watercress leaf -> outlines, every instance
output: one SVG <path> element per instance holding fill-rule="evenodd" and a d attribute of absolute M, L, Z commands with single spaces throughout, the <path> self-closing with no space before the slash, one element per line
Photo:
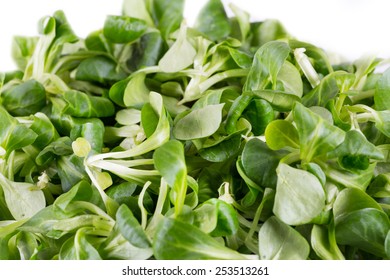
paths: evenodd
<path fill-rule="evenodd" d="M 381 78 L 377 81 L 375 91 L 374 97 L 375 109 L 379 111 L 386 110 L 390 109 L 390 97 L 388 93 L 389 93 L 390 89 L 390 68 L 389 68 L 382 74 Z"/>
<path fill-rule="evenodd" d="M 222 110 L 225 104 L 219 104 L 215 105 L 209 105 L 202 108 L 193 110 L 188 114 L 176 122 L 173 128 L 173 134 L 176 139 L 183 140 L 189 140 L 201 138 L 209 136 L 213 134 L 217 131 L 221 124 L 222 118 Z M 189 130 L 188 128 L 192 128 Z"/>
<path fill-rule="evenodd" d="M 42 84 L 32 79 L 15 86 L 1 94 L 2 104 L 7 110 L 10 114 L 17 116 L 27 116 L 35 113 L 42 109 L 46 104 L 46 93 L 45 89 Z"/>
<path fill-rule="evenodd" d="M 266 142 L 269 148 L 273 150 L 278 150 L 283 148 L 287 146 L 294 148 L 299 148 L 299 138 L 297 129 L 293 125 L 292 123 L 285 120 L 275 120 L 270 122 L 268 126 L 266 127 L 265 132 Z"/>
<path fill-rule="evenodd" d="M 169 49 L 163 56 L 158 63 L 158 65 L 162 72 L 172 73 L 180 71 L 188 67 L 193 64 L 194 58 L 196 54 L 196 50 L 187 39 L 187 27 L 182 23 L 178 37 L 171 47 Z"/>
<path fill-rule="evenodd" d="M 152 246 L 149 240 L 141 226 L 129 208 L 123 203 L 118 209 L 116 215 L 116 224 L 120 232 L 126 239 L 128 241 L 134 246 L 140 248 L 148 248 Z"/>
<path fill-rule="evenodd" d="M 280 163 L 277 169 L 278 180 L 276 190 L 275 201 L 273 211 L 278 218 L 285 223 L 291 225 L 296 225 L 308 223 L 314 218 L 321 213 L 325 206 L 325 193 L 320 182 L 317 177 L 306 171 L 297 169 L 289 166 L 283 163 Z"/>
<path fill-rule="evenodd" d="M 106 38 L 110 41 L 114 43 L 123 44 L 135 41 L 139 38 L 146 32 L 148 25 L 144 20 L 137 18 L 126 16 L 121 16 L 109 15 L 106 19 L 104 24 L 103 33 Z"/>
<path fill-rule="evenodd" d="M 245 91 L 264 90 L 271 82 L 274 88 L 276 85 L 277 77 L 280 70 L 284 64 L 290 52 L 290 48 L 286 43 L 278 41 L 273 41 L 265 44 L 259 48 L 256 52 L 254 56 L 253 62 L 244 87 Z"/>
<path fill-rule="evenodd" d="M 15 220 L 20 220 L 34 216 L 38 212 L 43 209 L 46 205 L 46 201 L 43 192 L 34 185 L 29 183 L 23 182 L 15 182 L 8 179 L 2 174 L 0 172 L 0 184 L 2 189 L 3 189 L 5 200 L 7 204 L 8 208 Z"/>
<path fill-rule="evenodd" d="M 216 41 L 226 38 L 230 34 L 231 28 L 228 17 L 226 13 L 223 5 L 220 0 L 209 0 L 203 8 L 202 8 L 197 16 L 194 27 L 201 32 L 211 40 Z"/>
<path fill-rule="evenodd" d="M 272 216 L 261 226 L 259 233 L 259 255 L 262 260 L 305 260 L 309 257 L 310 247 L 305 238 L 297 231 L 274 216 Z"/>
<path fill-rule="evenodd" d="M 343 142 L 345 137 L 345 132 L 339 128 L 331 124 L 318 115 L 314 113 L 309 109 L 305 107 L 300 103 L 296 103 L 293 110 L 294 121 L 296 125 L 298 132 L 300 142 L 301 158 L 308 162 L 310 162 L 314 157 L 323 155 L 332 150 Z"/>
<path fill-rule="evenodd" d="M 228 259 L 234 260 L 241 259 L 245 259 L 243 255 L 233 250 L 226 247 L 216 240 L 199 229 L 187 223 L 165 217 L 158 226 L 153 239 L 153 248 L 154 256 L 158 259 L 178 259 L 185 260 Z"/>

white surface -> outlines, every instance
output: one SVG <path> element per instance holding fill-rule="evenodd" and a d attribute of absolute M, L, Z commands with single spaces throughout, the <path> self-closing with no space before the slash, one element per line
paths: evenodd
<path fill-rule="evenodd" d="M 390 1 L 384 0 L 279 0 L 222 0 L 227 4 L 231 2 L 250 13 L 253 20 L 262 20 L 270 18 L 279 19 L 285 26 L 289 33 L 298 39 L 313 43 L 330 52 L 339 54 L 347 60 L 354 60 L 365 54 L 371 54 L 390 59 L 390 19 L 388 15 Z M 15 69 L 10 53 L 12 36 L 17 35 L 31 36 L 37 34 L 37 23 L 40 18 L 46 15 L 51 15 L 55 10 L 63 9 L 73 29 L 79 37 L 84 37 L 90 32 L 102 27 L 107 14 L 120 14 L 122 4 L 122 0 L 6 0 L 0 10 L 0 71 L 6 71 Z M 186 0 L 185 16 L 189 24 L 193 23 L 197 13 L 207 0 Z"/>

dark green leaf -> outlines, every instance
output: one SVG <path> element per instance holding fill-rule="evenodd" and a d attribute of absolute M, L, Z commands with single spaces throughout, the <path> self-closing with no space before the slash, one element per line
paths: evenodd
<path fill-rule="evenodd" d="M 17 116 L 28 116 L 37 112 L 41 109 L 46 105 L 46 93 L 45 89 L 42 84 L 34 80 L 29 80 L 13 87 L 9 90 L 2 93 L 1 96 L 2 100 L 2 104 L 7 110 L 10 113 Z"/>
<path fill-rule="evenodd" d="M 108 84 L 113 83 L 125 78 L 126 76 L 124 72 L 117 69 L 116 63 L 112 60 L 104 56 L 98 56 L 94 57 L 88 58 L 81 62 L 77 69 L 76 74 L 76 79 L 84 81 L 95 82 L 102 84 Z"/>
<path fill-rule="evenodd" d="M 104 26 L 103 32 L 105 37 L 109 40 L 114 43 L 118 43 L 122 44 L 131 42 L 136 40 L 142 36 L 146 32 L 147 28 L 147 24 L 144 20 L 136 18 L 125 16 L 119 16 L 109 15 L 106 19 Z"/>
<path fill-rule="evenodd" d="M 110 100 L 104 97 L 94 96 L 88 95 L 85 93 L 78 91 L 72 90 L 70 91 L 66 91 L 63 96 L 65 101 L 68 103 L 63 113 L 76 117 L 92 118 L 95 117 L 107 117 L 115 115 L 115 110 L 114 106 Z"/>
<path fill-rule="evenodd" d="M 226 38 L 229 34 L 231 29 L 229 21 L 223 5 L 220 0 L 209 0 L 206 4 L 201 10 L 197 17 L 195 24 L 195 28 L 206 35 L 206 36 L 212 40 L 220 40 Z"/>

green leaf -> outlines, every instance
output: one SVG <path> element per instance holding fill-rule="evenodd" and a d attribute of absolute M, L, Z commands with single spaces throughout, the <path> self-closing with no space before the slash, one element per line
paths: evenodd
<path fill-rule="evenodd" d="M 14 150 L 22 148 L 31 144 L 34 142 L 38 135 L 32 130 L 28 128 L 24 124 L 19 124 L 17 120 L 10 115 L 4 107 L 0 106 L 0 146 L 5 149 L 6 153 L 9 154 Z"/>
<path fill-rule="evenodd" d="M 136 40 L 142 36 L 146 31 L 148 26 L 146 22 L 142 19 L 125 16 L 119 16 L 109 15 L 106 19 L 103 30 L 104 36 L 109 40 L 114 43 L 122 44 L 132 42 Z"/>
<path fill-rule="evenodd" d="M 205 202 L 214 205 L 217 209 L 217 221 L 216 228 L 209 234 L 212 236 L 227 236 L 236 234 L 239 228 L 239 222 L 237 213 L 233 207 L 233 206 L 219 199 L 215 198 Z"/>
<path fill-rule="evenodd" d="M 242 139 L 242 135 L 245 130 L 241 130 L 234 133 L 216 140 L 216 141 L 210 140 L 212 141 L 207 141 L 203 144 L 201 149 L 199 151 L 200 156 L 205 159 L 212 162 L 222 162 L 236 155 L 239 151 L 241 144 Z"/>
<path fill-rule="evenodd" d="M 97 56 L 95 57 L 91 57 L 86 59 L 81 62 L 77 69 L 76 74 L 76 79 L 79 80 L 91 82 L 96 82 L 102 84 L 108 84 L 113 83 L 125 78 L 127 76 L 124 72 L 117 69 L 117 65 L 114 61 L 109 58 L 105 56 Z"/>
<path fill-rule="evenodd" d="M 32 145 L 36 146 L 42 150 L 46 147 L 52 142 L 58 139 L 59 138 L 59 134 L 50 120 L 46 115 L 40 112 L 37 112 L 33 117 L 33 122 L 30 128 L 33 131 L 37 134 L 37 137 Z"/>
<path fill-rule="evenodd" d="M 145 73 L 141 72 L 137 73 L 133 74 L 135 75 L 131 75 L 129 80 L 124 90 L 123 101 L 124 105 L 127 107 L 135 108 L 140 109 L 143 105 L 149 101 L 149 96 L 150 90 L 146 87 L 145 82 L 145 77 L 146 77 Z"/>
<path fill-rule="evenodd" d="M 389 218 L 383 211 L 379 204 L 371 197 L 361 190 L 353 188 L 347 188 L 340 192 L 335 201 L 333 211 L 335 219 L 336 231 L 336 238 L 338 243 L 344 245 L 351 245 L 373 254 L 380 256 L 385 256 L 385 247 L 384 249 L 385 240 L 390 229 L 390 223 Z"/>
<path fill-rule="evenodd" d="M 16 64 L 18 68 L 18 69 L 23 70 L 26 68 L 28 62 L 31 58 L 38 40 L 38 37 L 32 37 L 14 36 L 12 41 L 11 52 L 12 57 Z"/>
<path fill-rule="evenodd" d="M 375 91 L 374 97 L 375 109 L 379 111 L 386 110 L 390 109 L 390 94 L 389 96 L 390 88 L 390 68 L 389 68 L 382 74 L 381 78 L 377 81 Z"/>
<path fill-rule="evenodd" d="M 385 244 L 385 251 L 388 259 L 390 256 L 390 231 L 389 231 L 386 237 Z"/>
<path fill-rule="evenodd" d="M 219 259 L 234 260 L 245 259 L 241 254 L 224 246 L 213 238 L 192 225 L 174 219 L 164 218 L 159 224 L 155 233 L 153 245 L 155 259 L 166 260 L 204 260 Z"/>
<path fill-rule="evenodd" d="M 383 160 L 384 158 L 382 153 L 376 146 L 369 142 L 361 132 L 355 130 L 351 130 L 346 133 L 344 141 L 338 146 L 333 150 L 327 153 L 327 157 L 330 158 L 339 157 L 341 166 L 348 169 L 367 169 L 369 166 L 369 159 Z"/>
<path fill-rule="evenodd" d="M 282 68 L 290 52 L 290 48 L 286 43 L 277 41 L 273 41 L 265 44 L 258 49 L 254 57 L 252 66 L 249 73 L 244 87 L 245 91 L 249 91 L 262 90 L 266 88 L 271 82 L 274 88 L 276 86 L 277 78 L 279 72 Z"/>
<path fill-rule="evenodd" d="M 184 153 L 184 149 L 183 144 L 176 140 L 170 140 L 155 150 L 153 155 L 154 163 L 156 168 L 161 174 L 168 184 L 172 187 L 175 194 L 175 211 L 176 215 L 180 214 L 184 205 L 187 188 L 187 167 L 185 162 Z"/>
<path fill-rule="evenodd" d="M 311 245 L 316 254 L 323 260 L 343 260 L 345 259 L 337 244 L 335 234 L 335 230 L 334 223 L 328 226 L 320 225 L 313 225 L 311 233 Z"/>
<path fill-rule="evenodd" d="M 34 185 L 29 183 L 23 182 L 14 182 L 7 179 L 4 175 L 0 173 L 0 185 L 3 190 L 5 198 L 8 208 L 15 220 L 20 220 L 34 216 L 38 212 L 43 209 L 46 205 L 46 201 L 43 192 Z"/>
<path fill-rule="evenodd" d="M 157 20 L 156 21 L 158 25 L 158 29 L 159 29 L 163 38 L 167 41 L 171 34 L 179 28 L 183 20 L 183 15 L 185 0 L 154 0 L 153 3 L 154 14 Z"/>
<path fill-rule="evenodd" d="M 97 117 L 99 118 L 113 116 L 115 113 L 115 109 L 113 103 L 108 99 L 104 97 L 96 96 L 92 96 L 82 92 L 74 90 L 69 90 L 71 91 L 66 91 L 63 95 L 64 100 L 68 103 L 64 110 L 64 113 L 75 117 L 79 117 L 90 118 Z"/>
<path fill-rule="evenodd" d="M 288 225 L 287 225 L 274 216 L 272 216 L 261 226 L 259 233 L 259 251 L 260 259 L 265 260 L 305 260 L 309 257 L 310 247 L 305 238 L 297 231 Z"/>
<path fill-rule="evenodd" d="M 325 77 L 325 78 L 321 80 L 320 84 L 315 87 L 311 92 L 305 95 L 302 99 L 302 103 L 306 106 L 325 106 L 329 100 L 333 99 L 338 94 L 339 90 L 336 81 L 333 76 L 329 75 Z"/>
<path fill-rule="evenodd" d="M 197 16 L 195 23 L 195 28 L 206 35 L 209 38 L 214 41 L 218 41 L 219 40 L 224 39 L 229 35 L 231 27 L 226 13 L 223 5 L 220 0 L 209 0 L 206 4 L 201 10 Z"/>
<path fill-rule="evenodd" d="M 158 63 L 159 69 L 163 72 L 171 73 L 180 71 L 188 67 L 193 64 L 194 58 L 196 54 L 196 50 L 187 39 L 187 27 L 182 23 L 178 37 L 174 43 L 164 55 Z"/>
<path fill-rule="evenodd" d="M 141 226 L 129 208 L 123 203 L 118 209 L 116 215 L 116 223 L 120 232 L 126 239 L 128 241 L 134 246 L 140 248 L 148 248 L 152 246 L 149 240 Z"/>
<path fill-rule="evenodd" d="M 275 201 L 273 211 L 278 218 L 285 223 L 291 225 L 298 225 L 308 223 L 318 215 L 321 213 L 325 206 L 325 193 L 319 180 L 312 174 L 306 171 L 293 168 L 285 164 L 280 163 L 277 169 L 278 178 L 276 190 Z"/>
<path fill-rule="evenodd" d="M 315 157 L 323 155 L 335 148 L 343 142 L 345 137 L 345 132 L 339 128 L 329 123 L 321 117 L 299 103 L 296 103 L 293 111 L 294 121 L 296 124 L 300 141 L 301 154 L 301 158 L 308 162 L 309 162 Z"/>
<path fill-rule="evenodd" d="M 59 260 L 101 260 L 101 256 L 97 250 L 88 240 L 87 236 L 85 233 L 85 231 L 91 230 L 87 228 L 86 229 L 82 228 L 82 229 L 78 230 L 75 236 L 70 238 L 66 241 L 62 245 L 59 255 Z"/>
<path fill-rule="evenodd" d="M 293 108 L 295 103 L 300 102 L 300 98 L 298 96 L 281 91 L 275 90 L 269 90 L 266 89 L 262 90 L 256 90 L 251 92 L 256 96 L 265 100 L 271 104 L 271 105 L 276 111 L 283 112 L 291 111 Z"/>
<path fill-rule="evenodd" d="M 249 121 L 252 126 L 252 131 L 254 135 L 262 135 L 265 131 L 266 128 L 269 124 L 275 117 L 274 111 L 270 103 L 263 99 L 253 99 L 246 108 L 244 112 L 243 111 L 243 116 Z"/>
<path fill-rule="evenodd" d="M 28 116 L 37 112 L 43 108 L 46 104 L 46 93 L 45 89 L 42 84 L 34 80 L 29 80 L 13 87 L 10 90 L 6 91 L 1 94 L 2 104 L 7 110 L 11 114 L 17 116 Z"/>
<path fill-rule="evenodd" d="M 262 187 L 272 188 L 275 189 L 277 181 L 276 169 L 282 157 L 287 154 L 284 152 L 271 150 L 265 143 L 258 139 L 255 138 L 250 140 L 246 143 L 243 151 L 241 157 L 243 168 L 246 175 L 258 185 Z"/>
<path fill-rule="evenodd" d="M 183 140 L 189 140 L 201 138 L 209 136 L 215 133 L 218 129 L 221 124 L 222 118 L 222 110 L 225 104 L 220 104 L 216 105 L 209 105 L 202 108 L 193 110 L 188 114 L 182 118 L 177 121 L 173 128 L 173 134 L 176 139 Z"/>
<path fill-rule="evenodd" d="M 149 66 L 153 66 L 157 65 L 160 58 L 164 51 L 164 42 L 160 32 L 150 32 L 145 34 L 136 42 L 132 44 L 133 53 L 131 57 L 127 60 L 126 65 L 130 71 L 135 71 Z"/>
<path fill-rule="evenodd" d="M 122 13 L 126 16 L 127 16 L 131 18 L 137 18 L 145 21 L 148 25 L 149 26 L 154 26 L 154 25 L 153 21 L 147 9 L 146 2 L 147 1 L 129 0 L 124 0 L 123 2 L 122 9 Z"/>
<path fill-rule="evenodd" d="M 301 98 L 303 94 L 303 84 L 301 76 L 297 68 L 291 63 L 289 61 L 285 61 L 277 76 L 277 81 L 282 83 L 284 91 L 287 93 L 295 95 Z"/>
<path fill-rule="evenodd" d="M 281 149 L 285 147 L 299 148 L 299 141 L 298 132 L 296 128 L 289 122 L 284 120 L 275 120 L 270 123 L 266 128 L 265 132 L 266 142 L 269 148 L 273 150 L 277 150 Z"/>

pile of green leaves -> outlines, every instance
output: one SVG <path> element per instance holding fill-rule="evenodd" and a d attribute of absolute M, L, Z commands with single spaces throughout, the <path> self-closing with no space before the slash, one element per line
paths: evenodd
<path fill-rule="evenodd" d="M 0 74 L 0 259 L 390 259 L 390 70 L 380 71 L 385 61 L 372 57 L 364 57 L 354 62 L 333 65 L 322 48 L 292 38 L 278 21 L 251 22 L 248 13 L 233 5 L 229 7 L 234 16 L 229 18 L 220 0 L 210 0 L 200 12 L 193 27 L 188 26 L 183 18 L 184 0 L 124 0 L 122 16 L 109 15 L 101 30 L 93 31 L 84 39 L 76 37 L 61 10 L 40 20 L 39 37 L 15 37 L 12 51 L 19 70 Z"/>

